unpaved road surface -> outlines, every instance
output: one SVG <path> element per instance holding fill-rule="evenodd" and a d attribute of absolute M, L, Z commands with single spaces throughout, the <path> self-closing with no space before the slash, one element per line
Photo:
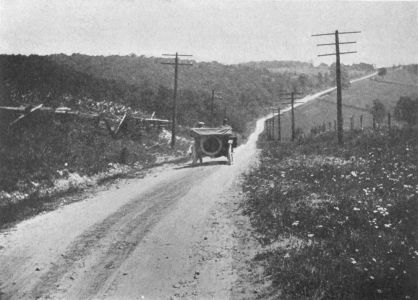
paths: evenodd
<path fill-rule="evenodd" d="M 249 246 L 239 242 L 238 227 L 246 223 L 234 212 L 238 207 L 236 197 L 239 192 L 238 183 L 240 176 L 256 159 L 256 138 L 263 129 L 264 119 L 257 122 L 257 129 L 246 144 L 236 149 L 234 165 L 226 166 L 226 159 L 211 160 L 196 167 L 185 165 L 166 166 L 155 169 L 143 179 L 121 180 L 105 191 L 100 192 L 82 201 L 71 204 L 22 222 L 11 229 L 0 233 L 0 299 L 145 299 L 206 298 L 227 299 L 231 297 L 239 268 L 244 268 L 243 259 L 235 257 Z"/>

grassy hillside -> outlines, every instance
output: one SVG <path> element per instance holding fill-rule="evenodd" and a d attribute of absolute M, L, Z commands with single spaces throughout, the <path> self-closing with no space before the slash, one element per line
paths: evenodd
<path fill-rule="evenodd" d="M 360 128 L 360 116 L 363 116 L 363 127 L 372 127 L 372 117 L 368 111 L 375 99 L 379 99 L 385 106 L 388 112 L 393 114 L 393 110 L 397 102 L 401 96 L 406 96 L 417 97 L 418 93 L 418 87 L 413 87 L 418 85 L 418 75 L 415 74 L 405 69 L 398 69 L 393 71 L 389 70 L 387 75 L 383 77 L 375 76 L 376 80 L 382 80 L 390 82 L 396 82 L 401 84 L 387 84 L 369 80 L 360 81 L 352 84 L 351 87 L 342 91 L 343 97 L 343 111 L 344 129 L 350 129 L 350 118 L 354 117 L 355 130 Z M 305 135 L 310 133 L 311 128 L 325 123 L 328 131 L 329 123 L 331 122 L 332 131 L 334 128 L 334 120 L 336 120 L 336 91 L 295 109 L 295 113 L 296 127 L 302 129 Z M 286 113 L 282 117 L 283 128 L 282 135 L 285 139 L 290 139 L 290 113 Z"/>
<path fill-rule="evenodd" d="M 332 133 L 327 133 L 315 138 L 309 138 L 299 145 L 290 143 L 260 142 L 262 149 L 260 166 L 247 175 L 243 188 L 246 198 L 245 206 L 263 249 L 255 258 L 256 264 L 264 266 L 264 289 L 258 291 L 259 299 L 418 299 L 418 225 L 416 216 L 418 212 L 418 131 L 397 129 L 390 135 L 382 131 L 374 132 L 370 130 L 346 133 L 345 147 L 337 147 Z"/>

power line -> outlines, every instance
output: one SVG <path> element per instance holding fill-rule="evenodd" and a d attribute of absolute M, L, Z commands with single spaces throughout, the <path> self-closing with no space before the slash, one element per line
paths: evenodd
<path fill-rule="evenodd" d="M 343 146 L 343 130 L 342 107 L 342 91 L 341 76 L 340 55 L 345 54 L 357 53 L 356 51 L 340 52 L 340 44 L 352 44 L 356 43 L 355 41 L 345 42 L 339 42 L 339 35 L 346 34 L 352 34 L 361 33 L 361 31 L 340 32 L 337 30 L 333 33 L 313 34 L 312 37 L 325 36 L 329 36 L 334 35 L 335 39 L 335 43 L 321 44 L 317 44 L 317 46 L 324 46 L 335 45 L 335 53 L 322 54 L 318 55 L 318 57 L 336 55 L 336 74 L 337 96 L 337 128 L 338 144 Z"/>
<path fill-rule="evenodd" d="M 172 123 L 172 132 L 171 143 L 171 147 L 175 146 L 176 129 L 177 107 L 177 99 L 176 101 L 177 95 L 178 73 L 178 66 L 181 65 L 189 66 L 193 64 L 189 63 L 180 63 L 179 61 L 179 57 L 190 57 L 193 55 L 179 54 L 177 52 L 174 54 L 161 54 L 164 56 L 174 56 L 175 61 L 173 62 L 175 63 L 165 62 L 161 62 L 161 64 L 174 65 L 174 81 L 173 102 Z"/>

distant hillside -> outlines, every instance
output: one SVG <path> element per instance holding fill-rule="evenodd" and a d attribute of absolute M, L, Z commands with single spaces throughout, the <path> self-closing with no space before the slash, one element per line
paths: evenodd
<path fill-rule="evenodd" d="M 139 56 L 90 56 L 78 54 L 71 55 L 57 54 L 59 55 L 40 56 L 0 55 L 0 64 L 2 83 L 2 104 L 41 103 L 54 106 L 63 105 L 70 106 L 75 104 L 80 105 L 87 101 L 108 101 L 117 102 L 148 114 L 155 112 L 157 116 L 170 119 L 172 108 L 173 67 L 161 64 L 161 58 Z M 180 67 L 179 74 L 178 120 L 180 124 L 192 126 L 198 121 L 210 122 L 211 103 L 210 98 L 212 88 L 222 95 L 222 100 L 214 100 L 214 124 L 219 124 L 225 116 L 229 118 L 234 128 L 240 132 L 244 131 L 247 123 L 263 113 L 279 99 L 279 91 L 295 89 L 304 92 L 308 92 L 328 86 L 332 83 L 329 77 L 318 74 L 303 74 L 277 73 L 248 64 L 234 65 L 225 65 L 214 62 L 194 62 L 192 67 Z M 307 66 L 310 64 L 294 62 L 294 66 Z"/>

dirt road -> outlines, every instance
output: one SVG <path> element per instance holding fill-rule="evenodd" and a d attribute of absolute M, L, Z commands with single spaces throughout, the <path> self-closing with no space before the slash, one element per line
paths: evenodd
<path fill-rule="evenodd" d="M 212 160 L 201 166 L 165 166 L 154 170 L 144 178 L 120 181 L 108 190 L 99 193 L 83 201 L 71 204 L 20 223 L 15 227 L 0 234 L 0 298 L 9 299 L 33 298 L 72 299 L 104 298 L 125 299 L 213 298 L 229 298 L 234 279 L 233 250 L 237 243 L 232 236 L 235 226 L 231 213 L 239 176 L 254 161 L 256 150 L 255 144 L 257 136 L 263 130 L 263 120 L 259 120 L 256 130 L 247 143 L 237 149 L 233 166 L 225 165 L 225 159 Z"/>

